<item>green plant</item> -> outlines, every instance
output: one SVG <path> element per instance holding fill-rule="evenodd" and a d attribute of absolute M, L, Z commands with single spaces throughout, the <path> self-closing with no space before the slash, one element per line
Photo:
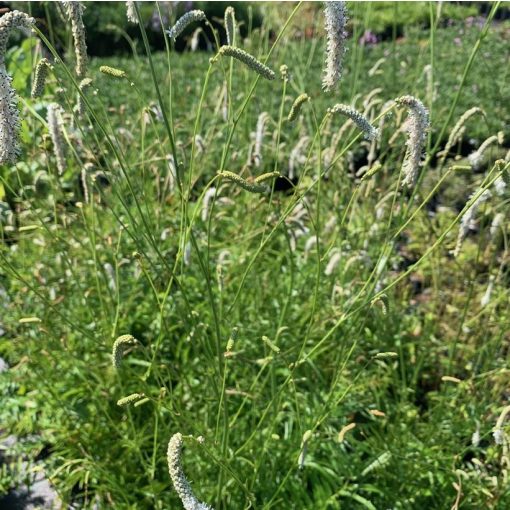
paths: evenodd
<path fill-rule="evenodd" d="M 162 5 L 137 5 L 139 43 L 133 58 L 90 59 L 85 89 L 70 56 L 51 41 L 70 40 L 69 33 L 36 32 L 52 56 L 54 68 L 42 98 L 30 99 L 30 75 L 41 55 L 32 40 L 9 53 L 9 70 L 26 81 L 18 89 L 22 110 L 22 161 L 2 168 L 0 277 L 5 293 L 0 353 L 13 368 L 0 375 L 2 425 L 17 435 L 38 434 L 50 452 L 43 462 L 65 504 L 125 509 L 180 508 L 179 494 L 172 490 L 165 450 L 170 439 L 195 438 L 186 445 L 186 475 L 199 498 L 215 508 L 444 508 L 508 507 L 506 425 L 497 421 L 506 403 L 508 351 L 508 228 L 501 216 L 507 214 L 508 190 L 502 183 L 509 173 L 505 145 L 490 144 L 476 173 L 465 158 L 490 136 L 509 127 L 505 34 L 509 23 L 492 24 L 499 5 L 494 3 L 484 26 L 444 27 L 444 11 L 425 4 L 431 30 L 409 26 L 406 39 L 368 47 L 356 44 L 378 6 L 370 3 L 350 6 L 354 33 L 347 41 L 343 76 L 334 95 L 322 93 L 324 39 L 292 28 L 307 5 L 293 3 L 283 22 L 277 22 L 285 9 L 263 4 L 264 24 L 237 36 L 235 45 L 267 70 L 284 69 L 270 81 L 232 59 L 221 58 L 223 9 L 210 31 L 212 51 L 178 53 L 162 28 L 155 31 L 166 52 L 153 53 L 146 21 L 156 12 L 159 27 L 169 28 Z M 430 113 L 430 130 L 418 137 L 426 156 L 415 150 L 416 184 L 402 188 L 408 125 L 403 95 L 420 98 Z M 487 116 L 465 125 L 466 131 L 443 153 L 458 117 L 474 106 L 482 107 Z M 46 114 L 52 102 L 63 108 L 59 137 L 50 137 Z M 305 91 L 311 99 L 291 123 L 286 120 L 294 99 Z M 350 119 L 327 113 L 336 104 L 349 105 Z M 175 455 L 169 472 L 187 490 Z M 503 446 L 491 437 L 496 423 L 503 434 Z M 487 74 L 487 51 L 499 73 Z M 60 171 L 54 149 L 58 138 L 62 144 Z M 321 34 L 323 19 L 315 18 L 312 33 Z M 364 140 L 355 120 L 373 135 Z M 22 72 L 16 69 L 17 61 L 33 63 Z M 175 42 L 186 46 L 186 31 Z M 453 257 L 460 230 L 463 242 Z M 114 16 L 126 16 L 123 3 Z M 89 49 L 97 35 L 86 35 Z M 3 486 L 14 483 L 6 473 Z"/>

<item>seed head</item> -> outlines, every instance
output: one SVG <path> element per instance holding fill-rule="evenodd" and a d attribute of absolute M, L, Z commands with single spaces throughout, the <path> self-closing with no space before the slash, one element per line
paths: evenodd
<path fill-rule="evenodd" d="M 34 99 L 40 97 L 42 94 L 47 76 L 52 67 L 48 59 L 42 58 L 38 63 L 36 67 L 33 85 L 31 93 L 31 97 Z"/>
<path fill-rule="evenodd" d="M 139 401 L 145 398 L 145 394 L 143 393 L 134 393 L 129 395 L 118 400 L 117 403 L 118 406 L 125 406 L 130 405 Z"/>
<path fill-rule="evenodd" d="M 280 177 L 282 175 L 277 171 L 271 171 L 273 172 L 268 172 L 260 175 L 254 179 L 254 183 L 255 183 L 259 184 L 268 180 L 269 180 Z"/>
<path fill-rule="evenodd" d="M 336 269 L 341 260 L 341 256 L 340 252 L 336 251 L 332 255 L 330 259 L 324 272 L 325 275 L 328 276 L 332 275 Z"/>
<path fill-rule="evenodd" d="M 292 106 L 287 119 L 290 123 L 296 119 L 300 112 L 302 105 L 306 102 L 310 100 L 310 97 L 305 92 L 297 97 Z"/>
<path fill-rule="evenodd" d="M 289 75 L 288 66 L 284 64 L 282 64 L 279 69 L 281 77 L 281 79 L 285 82 L 289 81 Z"/>
<path fill-rule="evenodd" d="M 3 63 L 4 61 L 8 40 L 10 33 L 13 28 L 22 28 L 31 29 L 35 23 L 35 19 L 27 15 L 26 13 L 15 10 L 8 12 L 0 17 L 0 62 Z"/>
<path fill-rule="evenodd" d="M 341 114 L 351 119 L 364 134 L 364 138 L 368 140 L 372 140 L 376 138 L 378 134 L 378 130 L 373 126 L 370 123 L 366 117 L 351 107 L 343 104 L 336 104 L 331 108 L 327 111 L 331 114 Z"/>
<path fill-rule="evenodd" d="M 120 69 L 111 67 L 109 66 L 104 65 L 99 67 L 101 68 L 99 69 L 101 73 L 106 74 L 112 76 L 116 78 L 126 78 L 126 75 L 127 76 L 125 71 Z"/>
<path fill-rule="evenodd" d="M 136 12 L 135 6 L 135 2 L 133 1 L 126 1 L 126 13 L 128 21 L 132 23 L 137 24 L 138 22 L 138 18 Z"/>
<path fill-rule="evenodd" d="M 311 430 L 307 430 L 304 434 L 302 438 L 301 446 L 301 450 L 298 461 L 298 465 L 299 469 L 303 469 L 308 447 L 308 444 L 313 435 L 312 431 Z"/>
<path fill-rule="evenodd" d="M 81 117 L 84 115 L 85 111 L 85 103 L 81 95 L 79 94 L 78 93 L 77 101 L 77 105 L 76 107 L 78 115 Z M 79 84 L 79 89 L 83 94 L 87 88 L 92 84 L 92 80 L 89 78 L 84 78 Z"/>
<path fill-rule="evenodd" d="M 128 335 L 123 335 L 117 338 L 113 345 L 112 352 L 112 364 L 115 369 L 120 368 L 125 351 L 128 347 L 137 345 L 138 341 L 131 335 L 127 334 Z"/>
<path fill-rule="evenodd" d="M 278 354 L 280 353 L 280 348 L 266 336 L 262 336 L 262 339 L 265 344 L 274 352 Z"/>
<path fill-rule="evenodd" d="M 247 191 L 254 193 L 266 193 L 270 191 L 269 187 L 265 185 L 250 182 L 240 176 L 239 175 L 229 171 L 219 171 L 218 176 L 225 178 L 239 185 L 239 186 Z"/>
<path fill-rule="evenodd" d="M 183 441 L 182 434 L 176 433 L 171 438 L 168 444 L 167 455 L 168 469 L 174 488 L 182 503 L 185 510 L 213 510 L 206 504 L 201 502 L 196 498 L 186 477 L 183 470 L 181 460 Z"/>
<path fill-rule="evenodd" d="M 260 166 L 262 159 L 262 144 L 265 133 L 265 126 L 270 117 L 267 112 L 262 112 L 258 117 L 256 130 L 255 139 L 254 149 L 252 157 L 254 163 L 256 167 Z"/>
<path fill-rule="evenodd" d="M 84 78 L 86 73 L 87 63 L 87 50 L 85 28 L 82 17 L 85 7 L 80 2 L 72 1 L 64 1 L 63 3 L 67 16 L 71 22 L 71 26 L 75 48 L 76 64 L 75 70 L 78 78 Z"/>
<path fill-rule="evenodd" d="M 16 93 L 12 86 L 12 79 L 8 74 L 5 65 L 5 54 L 10 33 L 13 28 L 31 28 L 35 22 L 34 18 L 30 17 L 24 13 L 16 10 L 7 13 L 0 17 L 0 164 L 9 163 L 15 163 L 20 153 L 19 142 L 19 130 L 20 126 L 19 113 Z"/>
<path fill-rule="evenodd" d="M 224 19 L 225 27 L 227 38 L 227 44 L 233 46 L 235 45 L 236 28 L 235 11 L 233 7 L 230 6 L 225 9 Z"/>
<path fill-rule="evenodd" d="M 306 161 L 306 155 L 303 154 L 303 151 L 309 142 L 310 137 L 305 135 L 306 136 L 301 137 L 291 151 L 289 156 L 288 169 L 288 179 L 294 179 L 295 175 L 295 171 L 298 165 L 304 164 Z"/>
<path fill-rule="evenodd" d="M 193 10 L 184 14 L 175 24 L 170 30 L 166 30 L 169 37 L 175 41 L 178 36 L 192 23 L 199 21 L 206 20 L 206 14 L 201 10 Z"/>
<path fill-rule="evenodd" d="M 485 140 L 476 151 L 472 153 L 468 156 L 468 160 L 474 170 L 478 170 L 482 164 L 484 155 L 488 148 L 492 145 L 496 143 L 502 144 L 504 140 L 504 136 L 502 132 L 500 132 L 496 135 L 494 135 Z"/>
<path fill-rule="evenodd" d="M 466 211 L 461 218 L 458 236 L 455 248 L 452 253 L 454 257 L 458 257 L 461 248 L 464 240 L 466 237 L 471 227 L 471 224 L 477 211 L 481 204 L 487 200 L 491 195 L 489 190 L 486 190 L 480 194 L 480 195 L 471 205 Z M 469 197 L 468 202 L 475 196 L 475 192 Z"/>
<path fill-rule="evenodd" d="M 347 34 L 346 29 L 346 25 L 348 18 L 345 2 L 341 1 L 328 1 L 325 5 L 324 16 L 325 14 L 325 26 L 327 37 L 327 41 L 325 65 L 323 79 L 323 89 L 327 92 L 331 91 L 340 80 L 342 73 L 342 60 L 346 50 L 346 40 Z"/>
<path fill-rule="evenodd" d="M 253 70 L 258 74 L 263 77 L 269 80 L 275 80 L 275 73 L 270 68 L 263 64 L 253 56 L 241 49 L 231 46 L 222 46 L 219 51 L 219 55 L 231 57 L 236 59 L 243 63 Z"/>
<path fill-rule="evenodd" d="M 407 149 L 403 165 L 404 178 L 402 184 L 412 188 L 416 182 L 422 161 L 427 134 L 430 124 L 428 111 L 421 101 L 411 96 L 407 95 L 394 99 L 398 105 L 405 106 L 409 111 L 409 116 L 406 126 L 406 130 L 408 134 L 408 138 L 406 143 Z"/>
<path fill-rule="evenodd" d="M 459 119 L 453 128 L 451 132 L 444 150 L 441 153 L 441 157 L 440 162 L 443 163 L 454 145 L 459 141 L 463 134 L 465 129 L 465 125 L 470 118 L 476 114 L 480 114 L 485 117 L 485 113 L 484 110 L 478 107 L 473 107 L 465 112 Z"/>
<path fill-rule="evenodd" d="M 62 107 L 57 103 L 52 103 L 48 106 L 47 113 L 47 119 L 48 127 L 53 146 L 53 149 L 57 164 L 58 175 L 62 175 L 64 173 L 66 168 L 63 130 Z"/>

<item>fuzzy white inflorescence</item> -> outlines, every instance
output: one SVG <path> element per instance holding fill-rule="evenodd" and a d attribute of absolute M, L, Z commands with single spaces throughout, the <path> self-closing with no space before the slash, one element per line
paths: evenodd
<path fill-rule="evenodd" d="M 225 27 L 227 38 L 227 44 L 233 46 L 235 45 L 236 25 L 235 15 L 235 11 L 233 7 L 230 6 L 225 9 L 224 18 Z"/>
<path fill-rule="evenodd" d="M 59 104 L 53 103 L 48 106 L 47 113 L 47 117 L 48 127 L 53 146 L 55 156 L 57 163 L 58 174 L 61 175 L 65 172 L 65 158 L 64 151 L 63 130 L 62 109 Z"/>
<path fill-rule="evenodd" d="M 177 433 L 173 435 L 168 444 L 167 457 L 169 473 L 176 492 L 181 500 L 185 510 L 213 510 L 208 505 L 197 500 L 185 475 L 182 468 L 181 459 L 183 440 L 182 434 Z"/>
<path fill-rule="evenodd" d="M 82 117 L 85 113 L 86 109 L 85 108 L 85 103 L 83 98 L 82 95 L 78 94 L 77 99 L 77 104 L 76 109 L 79 116 Z M 83 93 L 85 93 L 85 90 L 92 84 L 92 80 L 89 78 L 84 78 L 79 84 L 79 90 Z"/>
<path fill-rule="evenodd" d="M 440 160 L 442 164 L 443 163 L 454 145 L 460 140 L 464 133 L 465 129 L 465 125 L 470 118 L 475 115 L 478 114 L 485 116 L 485 112 L 481 108 L 477 107 L 473 107 L 465 112 L 459 119 L 453 128 L 451 132 L 444 150 L 442 151 Z"/>
<path fill-rule="evenodd" d="M 259 167 L 262 160 L 262 146 L 263 138 L 265 134 L 265 127 L 266 123 L 270 118 L 268 112 L 262 112 L 259 116 L 257 122 L 255 141 L 254 151 L 253 156 L 254 166 Z"/>
<path fill-rule="evenodd" d="M 71 22 L 71 26 L 75 48 L 76 61 L 76 65 L 75 69 L 76 73 L 79 78 L 84 78 L 86 73 L 87 63 L 87 48 L 85 34 L 85 29 L 82 17 L 83 15 L 84 7 L 80 2 L 70 1 L 63 2 L 68 17 Z"/>
<path fill-rule="evenodd" d="M 175 41 L 178 36 L 192 23 L 197 21 L 206 20 L 206 14 L 201 10 L 191 10 L 183 15 L 175 24 L 171 29 L 167 31 L 168 36 Z"/>
<path fill-rule="evenodd" d="M 113 345 L 111 358 L 113 367 L 117 369 L 121 366 L 122 361 L 126 348 L 134 346 L 138 344 L 138 342 L 132 335 L 126 334 L 127 335 L 122 335 L 117 338 Z"/>
<path fill-rule="evenodd" d="M 377 137 L 378 133 L 377 129 L 373 126 L 370 123 L 366 117 L 351 107 L 343 104 L 337 104 L 328 110 L 329 113 L 334 114 L 341 114 L 347 117 L 353 121 L 356 125 L 364 134 L 364 138 L 368 140 L 373 140 Z"/>
<path fill-rule="evenodd" d="M 499 132 L 497 135 L 493 135 L 484 141 L 477 150 L 468 156 L 468 160 L 474 170 L 478 170 L 482 164 L 484 155 L 488 148 L 492 145 L 496 143 L 502 144 L 504 140 L 504 136 L 503 132 Z"/>
<path fill-rule="evenodd" d="M 234 58 L 243 63 L 265 79 L 274 80 L 276 76 L 274 71 L 258 60 L 255 57 L 243 50 L 234 46 L 224 45 L 219 50 L 218 55 L 230 57 Z M 212 60 L 216 61 L 217 57 Z"/>
<path fill-rule="evenodd" d="M 201 218 L 203 222 L 206 222 L 208 218 L 209 214 L 210 207 L 210 203 L 215 196 L 216 194 L 216 187 L 210 187 L 206 192 L 204 196 L 202 209 L 201 214 Z"/>
<path fill-rule="evenodd" d="M 35 21 L 33 18 L 22 12 L 18 11 L 13 11 L 7 13 L 0 18 L 0 164 L 7 163 L 14 163 L 19 155 L 20 150 L 18 137 L 20 124 L 16 93 L 12 86 L 12 79 L 8 74 L 5 65 L 5 55 L 7 44 L 11 29 L 16 28 L 31 28 Z"/>
<path fill-rule="evenodd" d="M 132 23 L 138 23 L 138 20 L 135 7 L 135 2 L 133 1 L 126 1 L 126 13 L 128 21 Z"/>
<path fill-rule="evenodd" d="M 423 156 L 427 134 L 430 124 L 428 111 L 420 100 L 412 96 L 407 95 L 395 99 L 396 103 L 401 106 L 405 106 L 409 111 L 409 115 L 405 128 L 408 134 L 408 138 L 406 143 L 407 149 L 403 165 L 403 170 L 404 176 L 402 184 L 411 187 L 416 183 Z"/>
<path fill-rule="evenodd" d="M 346 25 L 348 18 L 345 2 L 339 1 L 327 1 L 325 7 L 325 27 L 327 35 L 327 43 L 324 73 L 322 85 L 324 90 L 328 92 L 332 90 L 341 78 L 342 72 L 342 60 L 346 50 L 346 40 L 347 34 L 346 29 Z"/>
<path fill-rule="evenodd" d="M 487 200 L 491 195 L 490 190 L 486 190 L 480 194 L 480 195 L 472 204 L 466 211 L 463 215 L 461 219 L 458 236 L 457 239 L 456 246 L 452 253 L 456 257 L 459 255 L 463 242 L 467 235 L 471 227 L 471 224 L 477 211 L 481 204 Z M 470 196 L 469 201 L 474 194 Z"/>
<path fill-rule="evenodd" d="M 288 175 L 289 179 L 294 179 L 295 175 L 295 171 L 298 166 L 305 163 L 307 158 L 303 154 L 303 150 L 311 139 L 307 136 L 302 136 L 298 141 L 294 148 L 291 151 L 289 156 L 288 171 Z"/>
<path fill-rule="evenodd" d="M 50 63 L 47 58 L 42 58 L 38 63 L 36 67 L 34 79 L 31 93 L 31 97 L 34 99 L 40 97 L 43 92 L 47 76 L 52 67 Z"/>

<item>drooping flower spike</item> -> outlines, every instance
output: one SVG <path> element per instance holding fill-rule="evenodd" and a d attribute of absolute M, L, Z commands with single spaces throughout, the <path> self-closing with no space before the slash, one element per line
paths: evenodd
<path fill-rule="evenodd" d="M 246 65 L 253 70 L 258 74 L 263 77 L 269 80 L 274 80 L 276 75 L 271 69 L 251 55 L 243 50 L 232 46 L 225 45 L 220 48 L 218 55 L 230 57 L 234 58 L 238 60 Z"/>
<path fill-rule="evenodd" d="M 58 174 L 61 175 L 65 172 L 66 167 L 64 141 L 63 129 L 62 108 L 58 103 L 52 103 L 48 106 L 47 113 L 47 120 L 49 132 L 52 141 L 54 154 L 56 159 Z"/>
<path fill-rule="evenodd" d="M 224 19 L 225 27 L 227 38 L 227 44 L 231 46 L 235 45 L 236 28 L 235 11 L 233 7 L 230 6 L 225 9 Z"/>
<path fill-rule="evenodd" d="M 42 58 L 38 63 L 36 67 L 32 89 L 31 94 L 32 99 L 39 98 L 42 94 L 48 74 L 52 67 L 48 59 Z"/>
<path fill-rule="evenodd" d="M 12 79 L 7 72 L 5 65 L 5 54 L 10 33 L 13 28 L 31 28 L 35 22 L 33 18 L 22 12 L 16 10 L 7 13 L 0 17 L 0 164 L 9 163 L 15 163 L 20 153 L 19 142 L 19 133 L 20 123 L 18 106 L 16 93 L 12 86 Z"/>
<path fill-rule="evenodd" d="M 85 103 L 82 96 L 78 93 L 77 101 L 77 105 L 76 107 L 78 115 L 81 117 L 84 115 L 85 111 Z M 89 86 L 92 84 L 92 79 L 88 78 L 84 78 L 79 84 L 79 89 L 83 94 Z"/>
<path fill-rule="evenodd" d="M 123 335 L 117 338 L 113 345 L 112 352 L 112 364 L 114 368 L 118 369 L 121 365 L 125 350 L 130 347 L 138 344 L 138 342 L 132 335 L 126 334 L 128 335 Z"/>
<path fill-rule="evenodd" d="M 75 48 L 76 64 L 75 70 L 76 74 L 80 78 L 84 78 L 87 70 L 87 50 L 85 28 L 83 21 L 83 12 L 85 8 L 80 2 L 72 1 L 63 2 L 68 17 L 71 22 L 71 26 Z"/>
<path fill-rule="evenodd" d="M 138 23 L 138 18 L 136 12 L 135 6 L 135 2 L 133 1 L 126 1 L 126 15 L 129 22 L 136 24 Z"/>
<path fill-rule="evenodd" d="M 99 67 L 99 69 L 101 73 L 112 76 L 116 78 L 126 78 L 126 72 L 123 70 L 104 65 Z"/>
<path fill-rule="evenodd" d="M 168 36 L 175 41 L 178 36 L 192 23 L 199 21 L 206 20 L 206 14 L 201 10 L 193 10 L 184 14 L 175 24 L 171 29 L 167 30 Z"/>
<path fill-rule="evenodd" d="M 482 143 L 478 149 L 468 156 L 468 160 L 474 170 L 478 170 L 482 164 L 484 155 L 488 148 L 492 145 L 496 143 L 502 144 L 504 141 L 504 134 L 502 131 L 495 135 L 491 136 Z"/>
<path fill-rule="evenodd" d="M 294 102 L 289 113 L 288 118 L 287 117 L 288 122 L 292 122 L 296 119 L 300 112 L 302 105 L 310 100 L 310 96 L 307 95 L 309 94 L 303 93 L 298 96 Z"/>
<path fill-rule="evenodd" d="M 465 112 L 459 119 L 453 128 L 451 132 L 446 145 L 443 151 L 440 152 L 441 156 L 440 161 L 442 165 L 454 145 L 459 141 L 464 133 L 465 129 L 465 125 L 470 118 L 477 114 L 480 114 L 485 117 L 485 111 L 479 107 L 473 107 Z"/>
<path fill-rule="evenodd" d="M 218 176 L 228 179 L 247 191 L 254 193 L 266 193 L 270 191 L 269 187 L 266 185 L 256 183 L 252 183 L 243 178 L 237 174 L 229 171 L 218 171 Z"/>
<path fill-rule="evenodd" d="M 377 129 L 373 126 L 370 123 L 366 117 L 351 107 L 343 104 L 336 104 L 331 108 L 327 111 L 331 114 L 340 114 L 345 116 L 352 120 L 356 125 L 364 134 L 364 138 L 368 140 L 372 140 L 376 138 L 378 133 Z"/>
<path fill-rule="evenodd" d="M 458 257 L 463 243 L 471 227 L 471 224 L 475 216 L 478 209 L 491 195 L 490 191 L 486 189 L 471 205 L 462 216 L 461 218 L 457 240 L 456 245 L 452 253 L 454 257 Z M 475 194 L 474 192 L 469 198 L 468 201 L 469 202 Z"/>
<path fill-rule="evenodd" d="M 345 2 L 341 1 L 327 1 L 325 4 L 324 17 L 325 15 L 325 26 L 327 37 L 327 43 L 325 64 L 323 80 L 323 89 L 327 92 L 332 91 L 339 81 L 342 75 L 342 63 L 343 57 L 346 51 L 346 36 L 347 38 L 346 26 L 348 18 Z"/>
<path fill-rule="evenodd" d="M 409 117 L 405 128 L 408 134 L 406 145 L 407 149 L 403 164 L 403 170 L 404 176 L 402 184 L 411 187 L 415 186 L 425 149 L 425 143 L 430 124 L 428 111 L 420 100 L 412 96 L 407 95 L 395 99 L 396 104 L 407 108 L 409 112 Z"/>
<path fill-rule="evenodd" d="M 184 473 L 181 461 L 183 442 L 183 437 L 181 433 L 176 433 L 171 438 L 168 444 L 167 455 L 168 470 L 175 490 L 181 500 L 185 510 L 212 510 L 211 507 L 197 499 Z"/>
<path fill-rule="evenodd" d="M 134 393 L 122 398 L 117 401 L 117 405 L 121 407 L 133 404 L 138 402 L 146 398 L 144 393 Z"/>

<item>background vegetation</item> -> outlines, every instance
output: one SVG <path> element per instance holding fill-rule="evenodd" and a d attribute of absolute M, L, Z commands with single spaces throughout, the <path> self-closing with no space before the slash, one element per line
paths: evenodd
<path fill-rule="evenodd" d="M 17 165 L 1 167 L 0 298 L 3 306 L 0 354 L 12 368 L 0 375 L 0 422 L 5 433 L 21 438 L 11 458 L 29 458 L 36 470 L 43 466 L 64 502 L 82 508 L 180 508 L 168 476 L 165 453 L 168 440 L 175 432 L 205 437 L 204 445 L 189 443 L 182 462 L 198 496 L 216 508 L 371 508 L 509 508 L 508 446 L 495 444 L 492 434 L 498 415 L 508 403 L 508 188 L 495 190 L 493 184 L 509 146 L 509 22 L 501 19 L 505 7 L 490 3 L 489 19 L 479 15 L 478 5 L 369 3 L 350 4 L 349 45 L 341 87 L 331 96 L 321 92 L 324 41 L 322 12 L 316 4 L 236 6 L 242 30 L 237 44 L 277 70 L 286 63 L 291 81 L 266 82 L 237 62 L 208 63 L 215 52 L 214 34 L 205 25 L 198 51 L 190 51 L 192 28 L 174 49 L 162 33 L 179 13 L 165 5 L 143 4 L 141 13 L 152 49 L 144 44 L 139 27 L 126 23 L 124 4 L 87 5 L 88 48 L 130 48 L 131 54 L 90 59 L 86 116 L 77 116 L 70 33 L 51 5 L 16 2 L 19 9 L 40 13 L 39 25 L 64 60 L 57 60 L 43 99 L 29 100 L 35 64 L 47 51 L 36 36 L 19 40 L 9 51 L 7 60 L 23 113 L 23 154 Z M 427 143 L 427 161 L 415 190 L 400 187 L 406 137 L 400 129 L 408 114 L 396 108 L 385 118 L 373 160 L 370 144 L 338 117 L 320 124 L 328 108 L 339 102 L 353 105 L 378 125 L 387 101 L 404 94 L 419 96 L 430 110 L 432 124 Z M 58 176 L 46 119 L 47 105 L 55 100 L 65 108 L 66 172 Z M 253 195 L 215 176 L 221 167 L 250 178 L 277 169 L 281 174 L 268 195 Z M 450 254 L 470 195 L 485 189 L 493 193 L 480 209 L 457 259 Z M 459 116 L 475 105 L 487 113 L 473 119 L 443 165 L 438 156 Z M 111 348 L 116 336 L 130 333 L 143 344 L 128 354 L 120 371 L 111 368 Z M 478 171 L 470 168 L 466 157 L 499 130 L 507 135 L 502 145 L 492 145 Z M 250 156 L 259 115 L 268 112 L 259 167 Z M 14 461 L 0 470 L 0 490 L 6 492 L 23 478 Z M 284 121 L 294 98 L 304 91 L 312 97 L 295 124 Z M 118 398 L 143 391 L 151 401 L 139 407 L 117 407 Z M 127 71 L 127 78 L 118 80 L 98 71 L 105 64 Z M 223 41 L 222 17 L 224 4 L 216 15 L 217 38 Z M 382 166 L 371 178 L 363 177 L 377 160 Z M 232 350 L 224 356 L 234 328 L 239 328 Z M 307 429 L 313 432 L 304 456 L 302 440 Z M 216 186 L 214 198 L 204 209 L 205 193 Z M 396 352 L 395 357 L 375 358 L 381 352 Z M 102 44 L 106 32 L 119 34 Z M 175 139 L 177 162 L 170 149 Z"/>

